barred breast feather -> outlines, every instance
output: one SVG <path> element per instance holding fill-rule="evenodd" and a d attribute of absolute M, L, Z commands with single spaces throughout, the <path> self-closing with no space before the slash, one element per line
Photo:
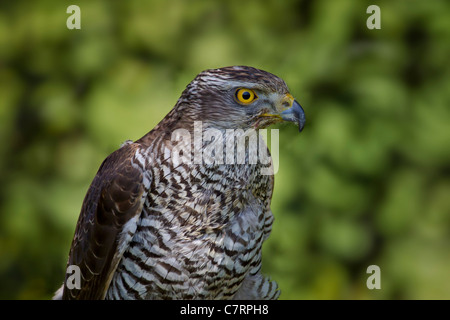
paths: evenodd
<path fill-rule="evenodd" d="M 152 144 L 152 149 L 143 150 L 135 155 L 135 159 L 153 159 L 149 161 L 137 162 L 144 172 L 150 170 L 151 180 L 135 233 L 123 255 L 106 296 L 107 299 L 229 299 L 233 298 L 248 299 L 276 298 L 279 292 L 275 283 L 269 281 L 260 275 L 262 242 L 267 238 L 273 219 L 270 209 L 270 194 L 262 198 L 258 189 L 271 190 L 273 181 L 271 176 L 260 176 L 257 165 L 251 166 L 247 164 L 235 165 L 173 165 L 172 158 L 151 158 L 151 154 L 169 154 L 163 149 L 168 148 L 166 139 Z"/>

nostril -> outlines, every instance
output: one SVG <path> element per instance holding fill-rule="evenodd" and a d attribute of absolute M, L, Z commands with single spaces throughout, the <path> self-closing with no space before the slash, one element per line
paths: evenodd
<path fill-rule="evenodd" d="M 282 104 L 283 107 L 290 107 L 291 105 L 289 101 L 284 101 Z"/>

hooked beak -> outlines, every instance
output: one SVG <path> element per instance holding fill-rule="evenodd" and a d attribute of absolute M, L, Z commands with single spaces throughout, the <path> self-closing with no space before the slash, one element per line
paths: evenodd
<path fill-rule="evenodd" d="M 303 109 L 299 103 L 295 100 L 294 100 L 291 107 L 288 109 L 280 113 L 280 115 L 283 120 L 297 123 L 299 128 L 299 132 L 301 132 L 305 124 L 305 114 Z"/>

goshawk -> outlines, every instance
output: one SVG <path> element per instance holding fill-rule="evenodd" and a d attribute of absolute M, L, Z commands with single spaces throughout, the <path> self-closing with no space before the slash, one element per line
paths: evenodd
<path fill-rule="evenodd" d="M 270 207 L 274 181 L 268 149 L 260 137 L 259 130 L 275 123 L 288 121 L 297 123 L 301 131 L 305 121 L 303 109 L 291 95 L 284 81 L 273 74 L 247 66 L 234 66 L 203 71 L 187 86 L 175 106 L 156 127 L 137 141 L 128 141 L 104 160 L 86 194 L 81 210 L 70 251 L 67 270 L 79 270 L 79 285 L 67 285 L 71 273 L 67 272 L 65 282 L 55 295 L 54 299 L 277 299 L 280 292 L 276 283 L 261 274 L 261 249 L 271 230 L 273 217 Z M 264 153 L 270 161 L 260 161 Z"/>

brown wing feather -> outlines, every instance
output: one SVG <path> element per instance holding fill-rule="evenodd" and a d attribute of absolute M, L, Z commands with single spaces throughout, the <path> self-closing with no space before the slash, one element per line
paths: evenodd
<path fill-rule="evenodd" d="M 140 147 L 136 144 L 128 144 L 119 149 L 106 158 L 99 169 L 85 197 L 76 229 L 69 256 L 68 265 L 77 265 L 81 272 L 81 289 L 70 289 L 64 285 L 63 299 L 103 299 L 109 286 L 111 279 L 124 251 L 119 252 L 118 248 L 126 246 L 123 242 L 124 237 L 120 237 L 124 226 L 131 219 L 140 215 L 142 208 L 145 191 L 143 180 L 143 170 L 138 167 L 131 165 L 136 149 Z"/>

